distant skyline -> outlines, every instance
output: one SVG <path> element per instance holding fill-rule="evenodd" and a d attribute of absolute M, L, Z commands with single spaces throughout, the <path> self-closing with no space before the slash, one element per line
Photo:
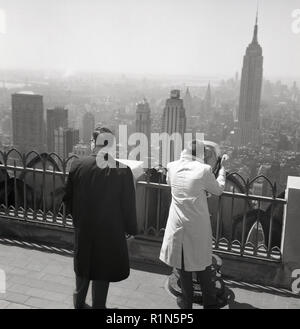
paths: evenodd
<path fill-rule="evenodd" d="M 62 70 L 66 76 L 71 75 L 77 71 L 88 70 L 129 74 L 216 76 L 232 76 L 237 72 L 241 72 L 243 59 L 247 45 L 251 42 L 253 32 L 257 2 L 252 0 L 93 0 L 0 0 L 0 69 L 25 69 Z M 299 0 L 260 0 L 259 5 L 259 26 L 258 39 L 263 48 L 264 60 L 264 77 L 269 78 L 295 78 L 299 81 L 300 73 L 300 34 L 292 33 L 292 11 L 300 7 Z"/>

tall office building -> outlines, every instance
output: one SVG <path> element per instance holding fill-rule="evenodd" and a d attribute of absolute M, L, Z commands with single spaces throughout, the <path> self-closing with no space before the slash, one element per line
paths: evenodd
<path fill-rule="evenodd" d="M 183 102 L 187 119 L 189 119 L 193 114 L 193 101 L 190 92 L 189 88 L 187 88 L 185 95 L 183 99 Z"/>
<path fill-rule="evenodd" d="M 183 104 L 185 109 L 186 119 L 186 125 L 188 130 L 192 128 L 193 124 L 193 104 L 193 100 L 191 96 L 189 88 L 187 88 L 186 92 L 183 99 Z"/>
<path fill-rule="evenodd" d="M 300 101 L 300 92 L 296 82 L 293 83 L 292 92 L 292 96 L 291 98 L 292 102 L 297 103 Z"/>
<path fill-rule="evenodd" d="M 59 107 L 55 107 L 57 108 L 47 110 L 47 148 L 49 153 L 54 152 L 55 148 L 54 144 L 55 141 L 54 136 L 55 130 L 56 130 L 61 127 L 62 128 L 67 128 L 68 126 L 68 110 L 64 108 Z"/>
<path fill-rule="evenodd" d="M 148 140 L 150 140 L 151 130 L 151 114 L 150 107 L 146 99 L 145 98 L 142 102 L 137 105 L 136 116 L 136 132 L 145 134 L 147 136 Z"/>
<path fill-rule="evenodd" d="M 40 153 L 45 151 L 45 132 L 44 119 L 43 96 L 35 94 L 32 92 L 21 92 L 12 95 L 12 117 L 13 139 L 13 144 L 16 149 L 23 153 L 23 152 L 27 153 L 33 150 Z"/>
<path fill-rule="evenodd" d="M 140 160 L 149 163 L 149 159 L 151 156 L 151 112 L 149 104 L 145 98 L 142 102 L 137 104 L 136 117 L 136 132 L 138 133 L 142 133 L 147 137 L 148 145 L 148 154 L 147 159 L 141 159 L 141 157 L 140 157 L 136 160 Z"/>
<path fill-rule="evenodd" d="M 241 81 L 238 115 L 237 146 L 245 146 L 250 144 L 255 145 L 260 145 L 260 111 L 261 95 L 263 75 L 263 63 L 262 48 L 258 42 L 258 16 L 256 16 L 256 20 L 252 42 L 248 46 L 244 57 Z"/>
<path fill-rule="evenodd" d="M 204 112 L 207 114 L 211 114 L 212 102 L 212 98 L 211 87 L 210 83 L 209 83 L 207 88 L 203 102 L 204 108 Z"/>
<path fill-rule="evenodd" d="M 186 128 L 186 118 L 185 109 L 183 105 L 183 101 L 180 97 L 180 90 L 172 90 L 171 93 L 170 98 L 166 100 L 166 105 L 164 109 L 162 121 L 162 132 L 166 132 L 170 135 L 174 133 L 180 133 L 183 138 Z"/>
<path fill-rule="evenodd" d="M 180 133 L 182 140 L 182 148 L 184 145 L 184 134 L 186 131 L 186 118 L 185 109 L 183 105 L 183 101 L 180 97 L 180 90 L 172 90 L 171 93 L 170 98 L 166 100 L 166 105 L 164 109 L 162 121 L 162 132 L 168 133 L 169 137 L 170 136 L 175 133 Z M 174 147 L 171 142 L 170 153 L 170 161 L 175 160 L 174 153 Z"/>
<path fill-rule="evenodd" d="M 65 158 L 69 157 L 70 154 L 73 153 L 74 146 L 78 144 L 79 142 L 79 130 L 71 128 L 64 128 L 60 127 L 54 131 L 54 149 L 55 153 L 59 155 L 61 158 Z"/>
<path fill-rule="evenodd" d="M 92 134 L 95 128 L 95 119 L 94 115 L 90 112 L 86 112 L 83 117 L 82 122 L 82 137 L 83 141 L 85 144 L 89 144 L 91 139 Z"/>

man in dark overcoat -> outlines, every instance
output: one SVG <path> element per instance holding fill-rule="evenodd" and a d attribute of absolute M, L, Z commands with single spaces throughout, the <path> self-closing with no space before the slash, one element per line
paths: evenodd
<path fill-rule="evenodd" d="M 89 308 L 85 301 L 90 281 L 92 281 L 92 308 L 106 308 L 106 301 L 110 282 L 118 282 L 128 278 L 130 271 L 126 234 L 133 235 L 137 234 L 137 226 L 134 182 L 132 173 L 130 168 L 121 164 L 113 158 L 107 150 L 112 133 L 106 127 L 94 131 L 92 142 L 94 144 L 91 156 L 73 161 L 66 186 L 66 193 L 64 199 L 66 206 L 73 218 L 75 231 L 74 268 L 76 276 L 76 289 L 74 295 L 74 308 Z"/>

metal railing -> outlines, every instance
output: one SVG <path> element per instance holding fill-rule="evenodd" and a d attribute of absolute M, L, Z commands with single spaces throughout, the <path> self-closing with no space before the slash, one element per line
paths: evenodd
<path fill-rule="evenodd" d="M 211 218 L 213 233 L 213 247 L 215 252 L 225 253 L 247 257 L 275 261 L 281 261 L 281 243 L 283 216 L 283 208 L 286 203 L 283 193 L 280 197 L 276 197 L 276 184 L 272 184 L 268 178 L 264 176 L 259 176 L 252 180 L 245 181 L 239 174 L 235 173 L 227 174 L 227 185 L 226 189 L 220 197 L 209 196 L 208 201 Z M 144 197 L 144 203 L 140 205 L 141 209 L 139 218 L 142 222 L 141 227 L 141 237 L 149 239 L 161 240 L 163 236 L 168 216 L 168 211 L 171 200 L 170 186 L 164 184 L 151 182 L 147 181 L 138 182 L 139 193 L 142 193 Z M 272 196 L 261 196 L 252 194 L 253 185 L 258 182 L 268 186 Z"/>
<path fill-rule="evenodd" d="M 245 181 L 237 172 L 227 175 L 228 189 L 219 197 L 212 196 L 208 197 L 213 233 L 213 247 L 216 252 L 227 253 L 234 255 L 277 261 L 281 261 L 281 241 L 283 214 L 283 206 L 287 203 L 283 195 L 277 198 L 276 184 L 272 184 L 268 178 L 264 176 L 257 177 L 251 181 Z M 0 216 L 20 221 L 51 225 L 66 228 L 73 228 L 72 216 L 68 214 L 62 201 L 64 193 L 64 188 L 71 163 L 76 155 L 64 160 L 55 154 L 38 154 L 34 151 L 23 155 L 14 149 L 7 152 L 0 152 Z M 171 199 L 170 186 L 159 182 L 155 183 L 148 180 L 137 182 L 137 209 L 139 225 L 139 237 L 161 241 L 165 230 Z M 253 194 L 253 184 L 263 184 L 270 192 L 271 196 L 261 196 Z"/>
<path fill-rule="evenodd" d="M 27 154 L 21 154 L 17 150 L 13 149 L 8 152 L 0 152 L 0 216 L 16 220 L 27 222 L 31 222 L 69 228 L 73 228 L 72 216 L 66 213 L 66 209 L 62 201 L 64 193 L 64 188 L 68 175 L 68 170 L 75 155 L 69 158 L 64 160 L 54 153 L 50 154 L 39 154 L 35 152 L 31 152 Z"/>

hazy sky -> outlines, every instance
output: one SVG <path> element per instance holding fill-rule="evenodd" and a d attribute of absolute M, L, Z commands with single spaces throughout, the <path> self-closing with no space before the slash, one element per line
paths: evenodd
<path fill-rule="evenodd" d="M 245 50 L 252 37 L 257 0 L 41 0 L 0 0 L 0 8 L 5 11 L 6 25 L 0 10 L 0 31 L 7 33 L 0 35 L 0 68 L 14 68 L 61 69 L 69 73 L 83 69 L 93 69 L 109 72 L 153 74 L 188 74 L 212 76 L 217 75 L 233 75 L 237 71 L 241 71 L 242 61 Z M 300 76 L 300 35 L 292 32 L 292 11 L 300 6 L 300 0 L 260 0 L 259 25 L 259 41 L 262 45 L 265 59 L 264 68 L 266 77 L 279 76 Z"/>

